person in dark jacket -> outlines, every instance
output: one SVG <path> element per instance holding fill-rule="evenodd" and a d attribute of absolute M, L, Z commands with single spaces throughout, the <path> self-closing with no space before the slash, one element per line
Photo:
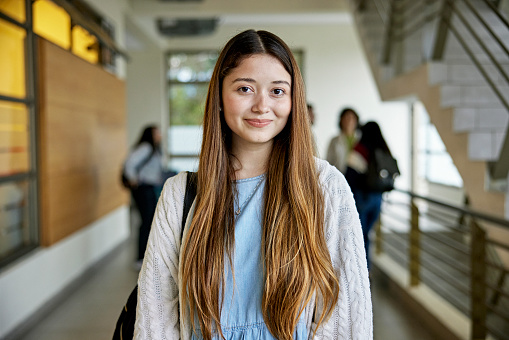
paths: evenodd
<path fill-rule="evenodd" d="M 373 156 L 376 149 L 380 149 L 385 152 L 391 154 L 388 146 L 382 134 L 379 126 L 376 122 L 370 121 L 360 128 L 361 134 L 361 138 L 354 147 L 348 158 L 346 174 L 345 176 L 352 190 L 359 215 L 363 232 L 366 255 L 369 269 L 370 264 L 369 257 L 369 233 L 379 217 L 381 208 L 382 196 L 382 192 L 369 189 L 366 184 L 367 174 L 369 163 L 373 161 Z"/>

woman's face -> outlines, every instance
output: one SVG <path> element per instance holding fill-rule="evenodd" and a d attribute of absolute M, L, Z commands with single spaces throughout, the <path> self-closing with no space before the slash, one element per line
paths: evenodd
<path fill-rule="evenodd" d="M 356 115 L 351 111 L 347 111 L 341 119 L 341 126 L 344 133 L 348 135 L 352 135 L 357 127 L 358 123 Z"/>
<path fill-rule="evenodd" d="M 291 77 L 278 59 L 269 55 L 261 54 L 256 54 L 245 59 L 223 79 L 222 90 L 223 110 L 226 123 L 232 131 L 232 141 L 234 151 L 245 147 L 272 146 L 272 139 L 281 132 L 286 124 L 292 108 Z"/>
<path fill-rule="evenodd" d="M 152 131 L 152 133 L 154 144 L 159 145 L 161 141 L 162 137 L 161 136 L 160 130 L 158 128 L 154 128 Z"/>

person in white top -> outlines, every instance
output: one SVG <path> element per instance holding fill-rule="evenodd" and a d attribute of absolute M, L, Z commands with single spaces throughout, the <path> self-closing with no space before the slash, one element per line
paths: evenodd
<path fill-rule="evenodd" d="M 307 112 L 303 81 L 297 64 L 288 46 L 278 37 L 267 31 L 246 30 L 229 40 L 220 54 L 212 75 L 205 107 L 202 144 L 197 179 L 197 194 L 182 231 L 182 213 L 187 174 L 183 172 L 167 181 L 158 204 L 143 264 L 138 281 L 138 300 L 134 339 L 293 339 L 352 339 L 369 340 L 373 338 L 371 297 L 361 227 L 352 194 L 342 174 L 327 162 L 314 157 L 310 124 Z"/>
<path fill-rule="evenodd" d="M 354 109 L 347 107 L 342 110 L 339 115 L 339 123 L 340 133 L 336 136 L 332 138 L 329 144 L 327 152 L 327 160 L 331 165 L 335 166 L 338 170 L 344 174 L 346 173 L 348 158 L 351 151 L 356 144 L 360 137 L 360 134 L 358 129 L 359 121 L 359 117 Z"/>
<path fill-rule="evenodd" d="M 146 248 L 153 218 L 156 208 L 158 197 L 156 193 L 162 184 L 163 180 L 163 174 L 162 155 L 160 149 L 161 135 L 159 129 L 156 125 L 148 125 L 143 129 L 139 139 L 130 152 L 125 162 L 125 175 L 128 182 L 130 191 L 141 219 L 138 234 L 138 246 L 137 259 L 134 265 L 136 269 L 140 269 Z"/>

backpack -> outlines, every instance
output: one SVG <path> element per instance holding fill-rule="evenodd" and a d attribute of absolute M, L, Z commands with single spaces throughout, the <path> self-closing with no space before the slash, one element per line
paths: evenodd
<path fill-rule="evenodd" d="M 121 182 L 123 187 L 127 189 L 131 189 L 131 186 L 129 181 L 125 173 L 125 163 L 124 163 L 121 174 Z M 152 157 L 155 152 L 154 150 L 153 152 L 138 165 L 135 170 L 136 170 L 136 174 L 138 175 L 139 171 L 147 164 Z"/>
<path fill-rule="evenodd" d="M 126 303 L 124 306 L 118 319 L 116 325 L 112 340 L 116 340 L 133 339 L 134 331 L 134 327 L 136 319 L 136 310 L 137 304 L 138 286 L 136 285 L 130 294 Z M 190 208 L 196 196 L 196 192 L 197 174 L 194 172 L 188 172 L 186 183 L 186 188 L 184 200 L 181 236 L 182 237 L 185 225 Z"/>
<path fill-rule="evenodd" d="M 386 192 L 394 189 L 395 178 L 400 175 L 400 174 L 396 159 L 389 153 L 381 149 L 376 149 L 370 155 L 368 163 L 368 169 L 366 175 L 365 190 L 377 192 Z"/>

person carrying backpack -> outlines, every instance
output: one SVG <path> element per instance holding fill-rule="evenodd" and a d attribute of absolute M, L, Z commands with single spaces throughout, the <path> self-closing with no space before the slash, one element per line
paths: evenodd
<path fill-rule="evenodd" d="M 162 155 L 160 149 L 161 135 L 158 127 L 154 125 L 149 125 L 144 128 L 140 138 L 128 156 L 124 166 L 122 177 L 122 181 L 125 187 L 130 190 L 141 218 L 141 223 L 139 227 L 137 260 L 135 264 L 136 269 L 140 269 L 144 255 L 149 235 L 152 221 L 156 208 L 158 197 L 158 193 L 165 177 L 162 164 Z"/>
<path fill-rule="evenodd" d="M 204 111 L 202 141 L 196 178 L 197 191 L 184 227 L 182 227 L 187 174 L 181 173 L 166 181 L 156 211 L 138 284 L 134 340 L 190 339 L 202 340 L 234 339 L 252 340 L 259 339 L 373 339 L 371 298 L 360 223 L 353 198 L 344 176 L 333 166 L 315 157 L 303 81 L 296 61 L 288 45 L 275 35 L 266 31 L 246 30 L 230 39 L 220 53 L 211 78 Z"/>
<path fill-rule="evenodd" d="M 359 141 L 354 147 L 348 158 L 347 167 L 345 176 L 351 188 L 359 215 L 363 233 L 366 256 L 368 267 L 370 266 L 369 255 L 369 233 L 380 215 L 382 198 L 382 193 L 394 189 L 394 179 L 399 175 L 399 171 L 396 160 L 394 159 L 377 123 L 372 121 L 367 123 L 360 128 L 361 133 L 361 137 Z"/>

